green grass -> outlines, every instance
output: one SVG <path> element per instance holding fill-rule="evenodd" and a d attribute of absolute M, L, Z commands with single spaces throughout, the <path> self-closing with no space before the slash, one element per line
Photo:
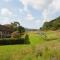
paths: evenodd
<path fill-rule="evenodd" d="M 26 45 L 12 45 L 6 46 L 8 45 L 4 46 L 0 46 L 0 60 L 17 60 L 22 59 L 22 56 L 23 58 L 25 54 L 28 54 L 31 47 Z M 27 50 L 26 51 L 26 49 L 27 49 Z M 28 49 L 29 49 L 29 50 L 28 51 Z M 21 57 L 20 58 L 20 56 L 21 56 Z"/>
<path fill-rule="evenodd" d="M 60 60 L 60 32 L 58 31 L 47 31 L 46 34 L 47 34 L 47 38 L 51 40 L 47 41 L 43 39 L 45 38 L 39 34 L 33 33 L 35 32 L 31 32 L 27 33 L 29 34 L 29 37 L 31 44 L 27 45 L 10 45 L 0 46 L 0 60 Z"/>
<path fill-rule="evenodd" d="M 31 32 L 27 34 L 29 34 L 29 38 L 32 46 L 33 45 L 40 44 L 44 42 L 43 37 L 42 39 L 40 35 L 33 32 Z"/>

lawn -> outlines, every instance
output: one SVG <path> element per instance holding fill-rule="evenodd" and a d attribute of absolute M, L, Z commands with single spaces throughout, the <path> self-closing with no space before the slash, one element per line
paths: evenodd
<path fill-rule="evenodd" d="M 47 36 L 48 37 L 46 38 L 50 40 L 45 40 L 44 37 L 44 36 L 34 32 L 30 32 L 28 33 L 29 37 L 31 43 L 26 45 L 10 45 L 0 46 L 0 60 L 60 60 L 60 31 L 49 31 L 45 32 Z"/>
<path fill-rule="evenodd" d="M 30 32 L 28 33 L 31 44 L 32 45 L 40 44 L 44 42 L 44 41 L 40 34 L 34 32 Z"/>

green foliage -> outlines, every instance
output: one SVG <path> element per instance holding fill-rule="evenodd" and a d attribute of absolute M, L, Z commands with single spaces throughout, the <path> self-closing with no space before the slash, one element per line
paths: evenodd
<path fill-rule="evenodd" d="M 29 32 L 28 35 L 29 35 L 29 39 L 31 43 L 31 45 L 33 45 L 40 44 L 44 42 L 43 37 L 42 39 L 40 34 L 37 34 L 37 31 L 36 33 L 32 32 Z"/>
<path fill-rule="evenodd" d="M 18 22 L 13 22 L 15 23 L 11 23 L 11 24 L 16 31 L 19 31 L 19 33 L 24 33 L 25 32 L 25 28 L 19 25 L 21 24 Z"/>
<path fill-rule="evenodd" d="M 18 22 L 14 22 L 10 24 L 12 28 L 16 31 L 18 28 L 19 25 L 20 27 L 20 23 Z"/>
<path fill-rule="evenodd" d="M 16 31 L 11 34 L 11 38 L 21 38 L 20 33 L 17 31 Z"/>
<path fill-rule="evenodd" d="M 27 33 L 25 36 L 25 43 L 30 44 L 29 37 L 29 35 Z"/>
<path fill-rule="evenodd" d="M 25 28 L 21 26 L 20 27 L 19 25 L 18 30 L 20 33 L 24 33 L 25 32 Z"/>
<path fill-rule="evenodd" d="M 48 31 L 46 32 L 47 36 L 49 39 L 52 39 L 50 41 L 47 41 L 42 39 L 40 34 L 34 33 L 34 32 L 30 32 L 28 33 L 28 36 L 26 36 L 28 38 L 29 37 L 29 40 L 32 43 L 30 44 L 29 45 L 27 44 L 27 45 L 24 44 L 24 45 L 7 45 L 7 46 L 0 46 L 0 60 L 60 60 L 60 31 Z M 55 40 L 53 40 L 54 38 L 59 38 Z M 59 34 L 58 33 L 59 33 Z M 59 39 L 59 40 L 58 40 Z"/>
<path fill-rule="evenodd" d="M 40 31 L 40 36 L 43 40 L 47 41 L 47 36 L 46 32 L 42 31 Z"/>
<path fill-rule="evenodd" d="M 10 24 L 6 24 L 5 26 L 10 28 L 14 31 L 19 31 L 20 33 L 24 33 L 25 32 L 25 28 L 19 25 L 21 24 L 18 22 L 14 22 Z"/>
<path fill-rule="evenodd" d="M 21 44 L 29 44 L 29 40 L 27 39 L 26 41 L 25 38 L 2 38 L 4 39 L 0 39 L 0 45 L 10 45 Z"/>
<path fill-rule="evenodd" d="M 19 25 L 21 24 L 18 22 L 14 22 L 10 24 L 6 24 L 5 26 L 11 28 L 9 29 L 13 30 L 13 31 L 11 35 L 12 38 L 21 38 L 21 36 L 25 34 L 25 28 Z"/>
<path fill-rule="evenodd" d="M 42 28 L 40 29 L 43 30 L 59 30 L 60 28 L 60 17 L 57 18 L 49 22 L 45 22 Z"/>
<path fill-rule="evenodd" d="M 15 38 L 0 38 L 0 40 L 18 40 Z"/>

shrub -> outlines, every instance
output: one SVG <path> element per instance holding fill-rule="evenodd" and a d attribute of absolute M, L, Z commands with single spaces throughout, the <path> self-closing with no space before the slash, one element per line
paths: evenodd
<path fill-rule="evenodd" d="M 25 39 L 21 38 L 2 38 L 4 39 L 0 39 L 0 45 L 8 45 L 19 44 L 25 44 Z"/>
<path fill-rule="evenodd" d="M 20 38 L 20 33 L 17 31 L 16 31 L 11 34 L 11 38 Z"/>
<path fill-rule="evenodd" d="M 26 34 L 25 37 L 25 43 L 29 44 L 30 43 L 28 34 Z"/>
<path fill-rule="evenodd" d="M 29 44 L 30 43 L 29 40 L 29 36 L 28 35 L 24 35 L 26 36 L 22 38 L 4 38 L 0 39 L 0 45 L 7 45 L 20 44 Z"/>

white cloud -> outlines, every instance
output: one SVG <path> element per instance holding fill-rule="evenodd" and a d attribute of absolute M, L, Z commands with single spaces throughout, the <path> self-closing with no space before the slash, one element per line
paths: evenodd
<path fill-rule="evenodd" d="M 0 24 L 8 24 L 12 21 L 7 17 L 1 17 L 0 20 L 3 20 L 1 21 L 0 22 Z"/>
<path fill-rule="evenodd" d="M 60 11 L 60 0 L 53 0 L 49 7 L 48 8 L 52 9 L 54 13 Z M 51 10 L 50 12 L 52 12 Z"/>
<path fill-rule="evenodd" d="M 50 3 L 51 9 L 52 7 L 55 12 L 60 11 L 60 0 L 53 0 L 51 4 Z"/>
<path fill-rule="evenodd" d="M 30 0 L 20 0 L 20 2 L 22 2 L 25 6 L 29 4 Z"/>
<path fill-rule="evenodd" d="M 0 13 L 0 20 L 3 20 L 1 21 L 0 22 L 2 24 L 6 24 L 7 22 L 7 24 L 11 22 L 12 20 L 11 21 L 12 13 L 9 9 L 5 8 L 2 8 L 0 11 L 1 15 Z"/>
<path fill-rule="evenodd" d="M 29 12 L 25 18 L 26 20 L 30 21 L 34 20 L 34 16 L 33 18 L 32 14 L 29 14 Z"/>
<path fill-rule="evenodd" d="M 41 8 L 44 4 L 45 1 L 43 0 L 20 0 L 24 5 L 26 9 L 29 4 L 32 5 L 33 8 L 37 9 Z"/>
<path fill-rule="evenodd" d="M 38 20 L 35 20 L 35 23 L 39 25 L 40 27 L 40 25 L 42 21 L 43 20 L 38 19 L 40 20 L 36 19 Z"/>
<path fill-rule="evenodd" d="M 34 22 L 39 23 L 40 23 L 40 20 L 37 20 Z"/>
<path fill-rule="evenodd" d="M 40 8 L 42 10 L 42 14 L 45 14 L 43 16 L 44 18 L 48 17 L 48 16 L 53 14 L 59 11 L 60 11 L 60 0 L 20 0 L 23 4 L 25 7 L 26 10 L 29 4 L 30 5 L 34 8 L 39 10 Z M 46 11 L 47 9 L 47 13 Z M 51 10 L 53 11 L 50 11 Z M 48 15 L 47 16 L 47 14 L 48 14 Z"/>
<path fill-rule="evenodd" d="M 23 8 L 16 8 L 19 9 L 19 13 L 21 15 L 19 18 L 21 17 L 21 20 L 23 20 L 24 19 L 24 23 L 23 24 L 27 24 L 28 23 L 29 24 L 28 22 L 30 22 L 32 24 L 36 23 L 36 25 L 39 24 L 41 25 L 47 20 L 47 21 L 51 21 L 49 20 L 50 18 L 55 16 L 56 17 L 58 14 L 56 14 L 58 12 L 60 13 L 60 0 L 20 0 L 20 4 L 22 2 L 22 4 L 24 5 Z M 12 16 L 12 12 L 8 9 L 7 8 L 2 8 L 0 12 L 1 12 L 1 16 L 6 17 L 10 16 L 11 18 L 13 18 L 12 20 L 14 21 L 16 18 L 15 17 L 13 18 L 13 16 Z M 0 19 L 0 20 L 3 20 L 4 22 L 8 22 L 9 20 L 8 18 Z M 40 14 L 40 15 L 42 19 L 39 20 L 39 14 L 38 13 L 39 10 L 42 14 Z M 13 0 L 4 0 L 5 2 L 9 2 Z M 37 9 L 35 10 L 37 14 L 36 15 L 34 15 L 35 13 L 32 10 Z M 14 11 L 14 13 L 17 13 L 17 11 Z M 13 6 L 9 8 L 13 8 Z M 17 3 L 14 1 L 14 3 Z M 30 9 L 32 7 L 33 9 Z M 38 15 L 38 17 L 36 15 Z M 30 7 L 30 8 L 27 7 Z M 32 14 L 33 14 L 33 17 Z M 19 20 L 19 19 L 16 19 Z M 22 24 L 22 21 L 21 21 Z M 30 12 L 32 12 L 30 13 Z M 17 14 L 16 14 L 18 16 Z M 29 5 L 29 6 L 28 6 Z M 7 7 L 8 7 L 8 6 Z M 14 10 L 14 9 L 13 10 Z M 30 9 L 30 10 L 29 9 Z M 33 13 L 32 13 L 33 12 Z M 41 15 L 42 15 L 42 16 Z M 55 16 L 56 15 L 56 16 Z M 22 16 L 22 17 L 21 16 Z M 35 17 L 34 16 L 35 16 Z M 37 18 L 36 17 L 37 17 Z M 36 18 L 36 19 L 35 19 Z"/>
<path fill-rule="evenodd" d="M 54 14 L 55 16 L 57 12 L 60 12 L 60 0 L 52 0 L 52 1 L 48 6 L 48 7 L 43 10 L 42 15 L 44 16 L 42 16 L 44 20 L 43 19 L 43 23 L 46 21 L 51 21 L 49 20 L 53 18 L 51 18 Z M 49 19 L 49 17 L 50 17 L 50 18 Z"/>
<path fill-rule="evenodd" d="M 1 14 L 2 16 L 6 16 L 7 17 L 12 15 L 12 13 L 9 9 L 5 8 L 2 8 L 1 10 Z"/>
<path fill-rule="evenodd" d="M 20 3 L 21 1 L 27 10 L 27 6 L 30 5 L 34 8 L 37 9 L 43 9 L 47 7 L 52 1 L 53 0 L 20 0 Z"/>
<path fill-rule="evenodd" d="M 23 9 L 19 9 L 20 14 L 22 11 L 23 13 Z"/>
<path fill-rule="evenodd" d="M 43 6 L 45 1 L 43 0 L 30 0 L 30 4 L 32 4 L 33 8 L 38 9 L 42 7 L 42 4 Z"/>
<path fill-rule="evenodd" d="M 42 14 L 43 16 L 43 24 L 45 22 L 49 22 L 50 21 L 49 16 L 49 15 L 53 14 L 47 9 L 45 9 Z"/>
<path fill-rule="evenodd" d="M 3 0 L 6 2 L 10 2 L 12 0 Z"/>
<path fill-rule="evenodd" d="M 48 11 L 49 10 L 45 9 L 42 14 L 43 14 L 43 17 L 45 20 L 48 16 Z"/>

